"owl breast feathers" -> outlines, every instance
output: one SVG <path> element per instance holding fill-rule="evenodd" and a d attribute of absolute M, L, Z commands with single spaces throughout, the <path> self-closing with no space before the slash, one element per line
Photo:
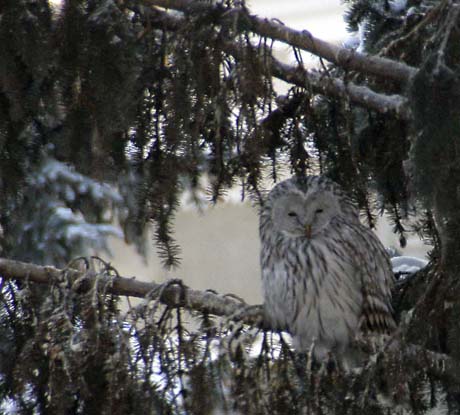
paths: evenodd
<path fill-rule="evenodd" d="M 395 329 L 391 303 L 391 290 L 394 278 L 388 256 L 384 248 L 372 231 L 360 223 L 358 209 L 336 183 L 323 176 L 294 177 L 276 185 L 270 193 L 260 212 L 261 261 L 263 290 L 266 314 L 273 327 L 291 332 L 295 349 L 307 352 L 312 346 L 317 359 L 324 359 L 331 351 L 339 356 L 346 354 L 351 340 L 360 335 L 389 333 Z"/>

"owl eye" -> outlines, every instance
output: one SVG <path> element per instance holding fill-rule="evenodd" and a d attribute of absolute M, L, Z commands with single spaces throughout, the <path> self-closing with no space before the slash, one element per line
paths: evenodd
<path fill-rule="evenodd" d="M 324 209 L 320 208 L 318 209 L 316 209 L 315 213 L 320 214 L 318 213 L 323 213 L 324 211 Z"/>
<path fill-rule="evenodd" d="M 291 212 L 288 212 L 288 216 L 292 217 L 296 217 L 297 215 L 297 213 L 293 211 L 289 211 Z"/>

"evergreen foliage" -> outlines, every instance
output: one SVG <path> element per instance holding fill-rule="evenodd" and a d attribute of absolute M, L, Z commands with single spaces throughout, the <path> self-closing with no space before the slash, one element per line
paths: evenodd
<path fill-rule="evenodd" d="M 35 263 L 64 266 L 63 260 L 82 254 L 89 254 L 91 248 L 101 251 L 109 251 L 106 242 L 107 235 L 121 236 L 120 229 L 110 224 L 117 211 L 121 216 L 123 212 L 122 204 L 123 200 L 119 192 L 106 184 L 97 182 L 87 176 L 75 172 L 68 166 L 53 159 L 44 157 L 43 162 L 34 174 L 28 177 L 22 195 L 11 208 L 9 220 L 14 223 L 22 223 L 21 227 L 10 228 L 10 238 L 16 242 L 11 249 L 11 256 Z"/>
<path fill-rule="evenodd" d="M 450 413 L 459 413 L 459 379 L 433 375 L 422 355 L 396 364 L 404 346 L 412 343 L 455 360 L 459 359 L 460 240 L 459 151 L 459 2 L 452 0 L 349 0 L 347 16 L 350 31 L 359 33 L 359 50 L 408 64 L 417 73 L 407 82 L 342 65 L 324 66 L 319 73 L 287 68 L 272 58 L 271 48 L 275 30 L 263 36 L 243 2 L 168 1 L 177 11 L 164 11 L 161 0 L 63 0 L 62 7 L 53 8 L 47 0 L 7 0 L 0 4 L 0 243 L 1 256 L 60 266 L 91 246 L 102 250 L 106 236 L 120 233 L 114 225 L 118 221 L 126 239 L 142 249 L 147 225 L 153 223 L 158 250 L 166 266 L 176 265 L 181 253 L 173 234 L 174 215 L 184 188 L 198 194 L 202 175 L 210 178 L 209 197 L 213 203 L 236 182 L 260 202 L 265 178 L 277 179 L 279 169 L 287 165 L 293 174 L 325 173 L 344 186 L 356 199 L 368 224 L 373 227 L 377 213 L 387 213 L 404 246 L 410 215 L 418 214 L 414 229 L 434 243 L 431 266 L 419 275 L 399 281 L 395 307 L 401 323 L 400 347 L 379 355 L 360 372 L 351 374 L 309 366 L 272 332 L 258 332 L 224 319 L 218 322 L 205 312 L 191 312 L 148 299 L 125 315 L 119 314 L 118 301 L 104 286 L 70 284 L 65 273 L 45 289 L 36 289 L 32 283 L 1 281 L 0 322 L 0 392 L 4 403 L 11 398 L 19 413 L 203 413 L 224 412 L 259 413 L 291 411 L 319 413 L 384 413 L 382 395 L 393 412 L 403 407 L 410 413 L 423 413 L 438 405 Z M 366 99 L 356 102 L 349 91 L 356 85 L 387 98 L 399 97 L 410 117 L 366 105 Z M 116 272 L 104 263 L 84 270 L 93 281 Z M 286 96 L 278 96 L 271 83 L 276 76 L 292 84 Z M 338 78 L 345 86 L 341 93 L 331 93 Z"/>
<path fill-rule="evenodd" d="M 411 371 L 397 361 L 399 351 L 376 355 L 377 363 L 352 374 L 339 371 L 332 365 L 327 368 L 316 365 L 308 354 L 295 354 L 281 335 L 246 326 L 226 318 L 217 319 L 205 312 L 188 312 L 181 307 L 165 306 L 154 293 L 126 313 L 120 312 L 119 300 L 110 293 L 110 286 L 117 274 L 111 266 L 95 258 L 71 263 L 72 269 L 81 268 L 84 276 L 72 281 L 69 269 L 65 270 L 45 288 L 44 301 L 38 301 L 29 284 L 6 283 L 2 285 L 0 314 L 2 342 L 0 373 L 4 412 L 8 406 L 12 413 L 137 414 L 171 414 L 184 413 L 201 415 L 217 413 L 272 414 L 296 413 L 367 414 L 385 414 L 388 410 L 381 402 L 397 411 L 411 407 L 416 414 L 428 408 L 445 408 L 445 401 L 433 402 L 441 396 L 440 382 L 426 375 L 425 362 L 411 363 Z"/>

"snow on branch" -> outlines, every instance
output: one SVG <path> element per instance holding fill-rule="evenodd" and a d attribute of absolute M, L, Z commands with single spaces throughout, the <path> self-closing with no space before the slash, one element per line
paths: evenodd
<path fill-rule="evenodd" d="M 278 21 L 261 18 L 249 14 L 245 8 L 233 8 L 228 14 L 232 18 L 247 25 L 251 31 L 259 35 L 283 42 L 291 46 L 304 50 L 329 61 L 345 69 L 354 70 L 366 74 L 379 76 L 406 84 L 415 75 L 417 69 L 400 62 L 394 61 L 390 59 L 376 56 L 369 56 L 322 40 L 315 37 L 307 30 L 299 31 L 292 29 Z M 212 12 L 218 10 L 218 6 L 213 6 L 208 3 L 189 0 L 143 0 L 144 4 L 177 10 L 182 12 L 207 11 Z"/>
<path fill-rule="evenodd" d="M 296 66 L 285 64 L 272 56 L 268 56 L 263 60 L 270 65 L 270 69 L 273 75 L 277 78 L 300 87 L 309 89 L 316 93 L 339 98 L 345 98 L 356 104 L 376 111 L 385 114 L 391 113 L 400 119 L 406 120 L 410 119 L 410 111 L 407 105 L 407 99 L 397 94 L 391 96 L 374 92 L 368 87 L 357 85 L 351 82 L 345 82 L 340 79 L 322 74 L 316 71 L 308 70 L 301 66 Z M 229 46 L 225 46 L 225 51 L 232 55 L 238 61 L 239 53 L 237 49 Z"/>
<path fill-rule="evenodd" d="M 301 66 L 293 67 L 295 66 L 285 64 L 272 57 L 271 60 L 271 68 L 274 76 L 287 82 L 303 87 L 311 88 L 314 92 L 329 96 L 347 98 L 354 103 L 381 113 L 393 113 L 398 119 L 408 120 L 410 117 L 410 112 L 407 104 L 407 100 L 401 96 L 396 94 L 391 96 L 374 92 L 370 88 L 349 82 L 345 82 L 340 79 L 329 76 L 325 76 L 315 71 L 308 71 Z"/>

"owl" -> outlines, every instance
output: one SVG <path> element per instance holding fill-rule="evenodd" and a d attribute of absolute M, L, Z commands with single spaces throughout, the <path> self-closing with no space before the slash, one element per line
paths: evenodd
<path fill-rule="evenodd" d="M 333 355 L 339 358 L 347 355 L 352 340 L 358 336 L 388 334 L 396 328 L 391 305 L 391 291 L 394 281 L 390 261 L 385 249 L 372 231 L 360 223 L 358 209 L 337 184 L 324 176 L 292 177 L 276 185 L 269 194 L 260 210 L 261 267 L 265 314 L 272 327 L 289 332 L 292 336 L 294 349 L 305 352 L 311 350 L 316 359 L 323 360 Z"/>

